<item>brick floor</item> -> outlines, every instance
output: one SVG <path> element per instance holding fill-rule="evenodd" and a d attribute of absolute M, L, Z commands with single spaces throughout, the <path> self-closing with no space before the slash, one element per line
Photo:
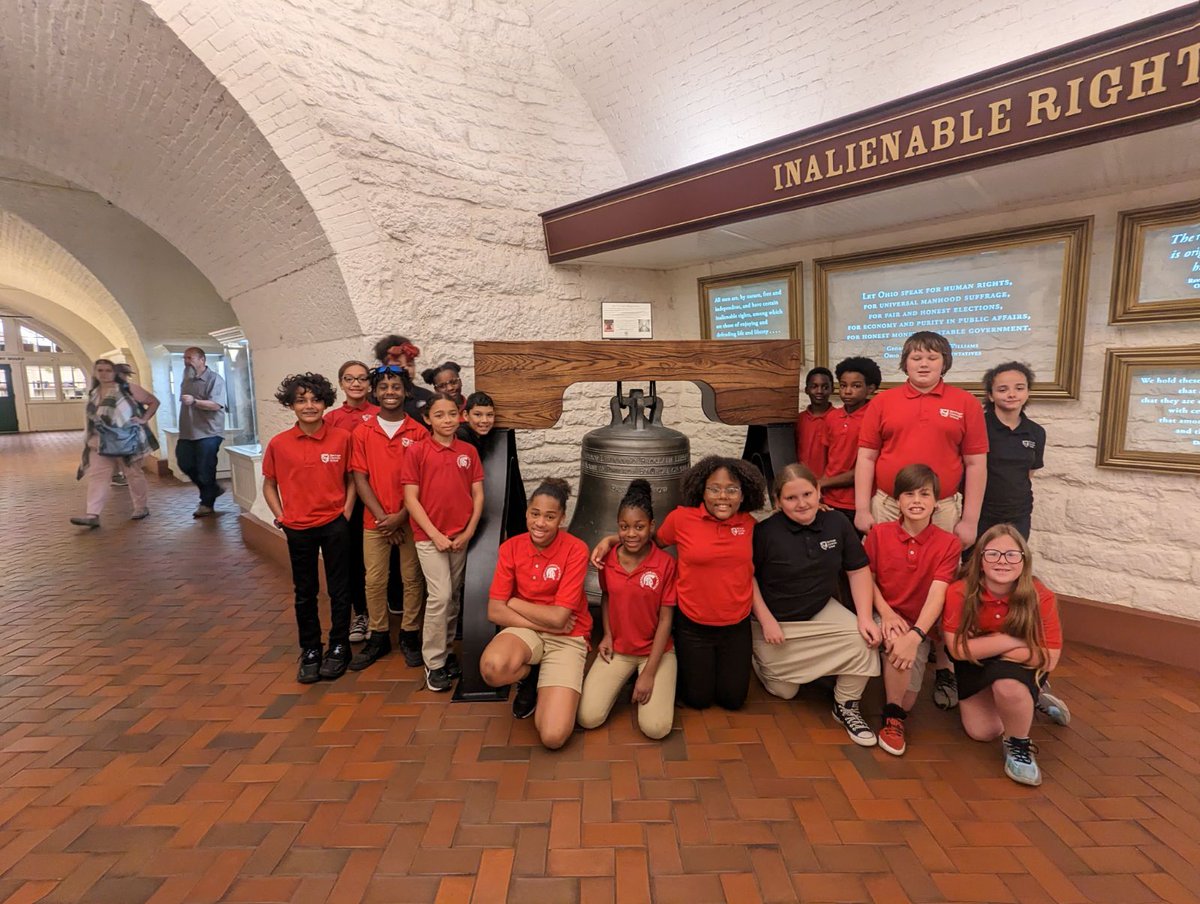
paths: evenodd
<path fill-rule="evenodd" d="M 676 731 L 661 744 L 643 740 L 625 706 L 603 728 L 577 736 L 557 754 L 538 748 L 530 722 L 514 722 L 504 704 L 452 704 L 428 692 L 398 656 L 335 683 L 297 685 L 288 577 L 243 547 L 234 514 L 194 522 L 192 488 L 152 480 L 150 520 L 130 523 L 127 493 L 116 489 L 99 531 L 85 532 L 66 523 L 82 507 L 83 487 L 72 481 L 79 434 L 0 437 L 0 628 L 6 641 L 0 667 L 0 900 L 12 902 L 475 902 L 964 901 L 1075 902 L 1200 901 L 1200 675 L 1098 650 L 1070 645 L 1055 684 L 1076 714 L 1069 730 L 1039 722 L 1035 730 L 1047 783 L 1033 791 L 1004 779 L 997 747 L 966 741 L 953 716 L 925 704 L 912 716 L 910 753 L 901 759 L 851 745 L 816 691 L 784 704 L 756 689 L 743 713 L 678 711 Z M 864 708 L 878 714 L 880 701 L 874 688 Z"/>

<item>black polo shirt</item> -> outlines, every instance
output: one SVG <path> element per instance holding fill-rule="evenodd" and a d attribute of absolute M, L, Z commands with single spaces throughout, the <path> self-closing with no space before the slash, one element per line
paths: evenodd
<path fill-rule="evenodd" d="M 843 514 L 833 511 L 819 511 L 810 525 L 800 525 L 779 511 L 755 526 L 753 537 L 755 575 L 767 607 L 778 621 L 807 621 L 817 614 L 836 593 L 841 572 L 868 567 L 869 561 L 854 527 Z"/>
<path fill-rule="evenodd" d="M 989 444 L 987 459 L 987 484 L 981 510 L 981 520 L 990 523 L 998 523 L 1030 515 L 1033 504 L 1033 496 L 1030 472 L 1042 468 L 1045 445 L 1045 429 L 1022 414 L 1018 426 L 1011 430 L 997 418 L 993 410 L 989 408 L 984 412 Z"/>

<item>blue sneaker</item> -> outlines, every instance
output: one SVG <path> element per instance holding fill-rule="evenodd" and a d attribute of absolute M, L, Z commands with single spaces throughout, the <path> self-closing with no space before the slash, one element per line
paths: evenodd
<path fill-rule="evenodd" d="M 1045 689 L 1040 691 L 1036 709 L 1052 721 L 1061 726 L 1067 726 L 1071 720 L 1071 713 L 1065 701 Z"/>
<path fill-rule="evenodd" d="M 1005 738 L 1003 742 L 1005 753 L 1005 774 L 1015 782 L 1030 786 L 1039 786 L 1043 780 L 1034 755 L 1038 750 L 1029 738 Z"/>

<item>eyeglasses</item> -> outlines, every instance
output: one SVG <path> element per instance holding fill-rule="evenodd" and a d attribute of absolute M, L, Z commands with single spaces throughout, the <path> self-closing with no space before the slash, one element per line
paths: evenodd
<path fill-rule="evenodd" d="M 406 368 L 400 365 L 388 364 L 384 364 L 372 369 L 371 374 L 373 376 L 382 374 L 399 375 L 403 375 L 407 373 Z"/>
<path fill-rule="evenodd" d="M 713 497 L 725 497 L 736 498 L 742 494 L 741 488 L 737 486 L 728 486 L 724 487 L 712 486 L 705 486 L 704 491 L 706 495 Z"/>
<path fill-rule="evenodd" d="M 344 383 L 368 383 L 370 378 L 369 376 L 358 376 L 344 375 L 341 380 Z"/>
<path fill-rule="evenodd" d="M 440 390 L 448 389 L 457 386 L 461 386 L 461 379 L 457 378 L 446 381 L 437 382 L 433 385 L 435 389 Z"/>
<path fill-rule="evenodd" d="M 1023 561 L 1025 554 L 1019 550 L 1007 550 L 985 549 L 982 553 L 982 560 L 990 564 L 995 564 L 1002 560 L 1009 564 L 1017 564 Z"/>

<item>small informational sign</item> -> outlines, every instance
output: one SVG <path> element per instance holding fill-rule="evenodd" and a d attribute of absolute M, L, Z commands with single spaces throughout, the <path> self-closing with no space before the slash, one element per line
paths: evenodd
<path fill-rule="evenodd" d="M 701 328 L 702 338 L 708 340 L 773 340 L 801 338 L 798 331 L 798 283 L 799 263 L 785 267 L 728 274 L 699 280 Z"/>
<path fill-rule="evenodd" d="M 1144 210 L 1123 212 L 1120 217 L 1112 299 L 1110 307 L 1110 323 L 1200 320 L 1200 199 Z"/>
<path fill-rule="evenodd" d="M 651 303 L 624 303 L 602 302 L 602 322 L 601 339 L 653 339 L 652 326 Z"/>
<path fill-rule="evenodd" d="M 1101 413 L 1097 460 L 1098 466 L 1181 473 L 1200 474 L 1200 346 L 1161 347 L 1109 349 L 1106 355 L 1106 371 Z"/>

